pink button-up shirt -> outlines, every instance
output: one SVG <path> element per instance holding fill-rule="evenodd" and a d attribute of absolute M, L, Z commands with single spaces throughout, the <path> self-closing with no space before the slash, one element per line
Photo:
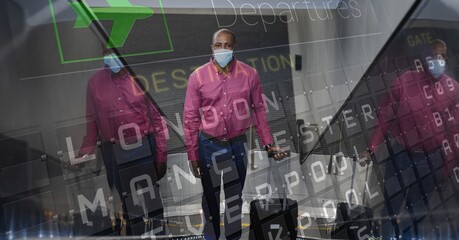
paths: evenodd
<path fill-rule="evenodd" d="M 417 150 L 430 152 L 441 147 L 448 159 L 454 158 L 455 154 L 459 153 L 459 84 L 453 79 L 445 74 L 438 80 L 433 79 L 430 75 L 425 72 L 408 71 L 395 80 L 390 92 L 391 98 L 387 98 L 378 108 L 378 120 L 379 124 L 371 140 L 370 150 L 377 151 L 377 146 L 383 142 L 385 132 L 395 139 L 409 150 Z"/>
<path fill-rule="evenodd" d="M 124 138 L 126 144 L 133 142 L 137 142 L 139 138 L 150 134 L 154 134 L 156 145 L 156 161 L 165 163 L 167 155 L 167 137 L 168 131 L 164 121 L 160 114 L 154 106 L 145 96 L 140 88 L 130 75 L 117 79 L 112 77 L 110 70 L 105 68 L 92 76 L 88 83 L 87 90 L 86 109 L 87 127 L 86 134 L 80 152 L 84 154 L 93 154 L 97 140 L 106 141 L 119 141 L 120 137 Z"/>
<path fill-rule="evenodd" d="M 214 65 L 212 58 L 208 63 L 195 70 L 189 77 L 184 108 L 184 125 L 186 146 L 189 160 L 194 161 L 199 160 L 198 145 L 198 135 L 200 131 L 217 138 L 221 140 L 226 140 L 243 134 L 253 124 L 264 145 L 271 143 L 273 141 L 268 124 L 266 113 L 266 106 L 262 95 L 263 93 L 259 76 L 255 69 L 244 63 L 236 60 L 232 62 L 227 74 L 221 73 Z"/>

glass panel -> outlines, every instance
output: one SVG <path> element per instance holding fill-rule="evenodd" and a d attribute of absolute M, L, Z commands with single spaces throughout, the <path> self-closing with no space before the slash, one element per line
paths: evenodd
<path fill-rule="evenodd" d="M 459 152 L 458 42 L 459 5 L 453 0 L 423 1 L 373 0 L 247 1 L 109 0 L 0 0 L 0 113 L 0 239 L 32 238 L 67 239 L 108 239 L 122 237 L 189 239 L 457 239 L 458 231 Z"/>

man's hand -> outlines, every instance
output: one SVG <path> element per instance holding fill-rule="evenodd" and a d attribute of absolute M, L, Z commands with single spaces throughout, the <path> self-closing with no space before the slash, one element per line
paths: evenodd
<path fill-rule="evenodd" d="M 278 146 L 272 146 L 267 149 L 268 155 L 269 157 L 273 157 L 276 161 L 282 160 L 284 158 L 288 156 L 288 153 L 284 151 Z"/>
<path fill-rule="evenodd" d="M 64 166 L 68 169 L 74 171 L 79 171 L 81 168 L 82 163 L 74 164 L 73 164 L 70 162 L 69 162 Z M 82 153 L 81 152 L 75 157 L 76 159 L 83 158 L 83 160 L 86 160 L 89 156 L 88 154 Z"/>
<path fill-rule="evenodd" d="M 199 166 L 198 161 L 192 161 L 190 160 L 191 169 L 193 173 L 193 175 L 197 178 L 201 178 L 201 174 L 202 174 Z"/>
<path fill-rule="evenodd" d="M 362 151 L 364 152 L 360 152 L 358 157 L 360 158 L 358 159 L 366 159 L 364 160 L 359 162 L 360 166 L 363 167 L 370 164 L 372 157 L 371 159 L 372 153 L 369 151 Z"/>
<path fill-rule="evenodd" d="M 167 167 L 167 163 L 165 162 L 155 162 L 155 166 L 156 170 L 157 178 L 159 180 L 165 176 L 166 175 Z"/>

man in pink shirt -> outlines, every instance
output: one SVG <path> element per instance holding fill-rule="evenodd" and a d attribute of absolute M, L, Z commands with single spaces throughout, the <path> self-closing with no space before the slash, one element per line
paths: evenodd
<path fill-rule="evenodd" d="M 362 154 L 370 160 L 370 153 L 379 156 L 379 151 L 387 146 L 392 153 L 392 158 L 385 162 L 384 175 L 386 191 L 389 199 L 401 190 L 401 196 L 405 199 L 398 201 L 387 201 L 389 207 L 382 210 L 382 217 L 388 219 L 392 216 L 396 216 L 396 223 L 404 222 L 402 218 L 409 218 L 406 212 L 404 204 L 409 196 L 410 185 L 417 184 L 413 170 L 417 170 L 419 177 L 424 179 L 421 184 L 423 197 L 429 201 L 434 201 L 431 197 L 436 188 L 434 181 L 427 181 L 425 177 L 434 170 L 430 168 L 426 160 L 430 161 L 432 166 L 444 165 L 448 175 L 452 174 L 451 164 L 458 159 L 459 153 L 459 83 L 445 73 L 447 57 L 447 46 L 442 40 L 434 40 L 431 44 L 431 53 L 427 55 L 425 65 L 419 59 L 415 60 L 416 70 L 404 72 L 394 82 L 390 90 L 390 94 L 378 105 L 378 125 L 370 140 L 369 153 Z M 404 230 L 399 227 L 399 235 Z M 400 149 L 407 149 L 406 153 Z M 431 161 L 440 161 L 435 164 Z M 377 159 L 381 161 L 386 159 Z"/>
<path fill-rule="evenodd" d="M 432 54 L 426 58 L 427 63 L 423 65 L 417 64 L 417 71 L 408 71 L 404 73 L 395 80 L 388 97 L 378 107 L 378 125 L 371 139 L 369 148 L 373 152 L 377 152 L 378 145 L 382 144 L 385 137 L 394 138 L 397 142 L 411 152 L 421 152 L 430 153 L 439 149 L 447 160 L 457 159 L 459 151 L 459 83 L 445 73 L 447 46 L 442 40 L 435 40 L 432 44 Z"/>
<path fill-rule="evenodd" d="M 103 159 L 109 185 L 112 190 L 116 189 L 122 200 L 124 219 L 128 214 L 122 193 L 130 190 L 123 185 L 120 179 L 120 172 L 141 164 L 146 164 L 147 168 L 152 169 L 153 183 L 163 177 L 166 171 L 167 145 L 166 137 L 169 132 L 161 115 L 149 99 L 145 96 L 143 91 L 115 53 L 108 49 L 104 49 L 104 56 L 105 67 L 93 75 L 87 85 L 86 113 L 87 123 L 86 135 L 81 146 L 79 156 L 86 159 L 95 152 L 96 142 L 100 140 Z"/>
<path fill-rule="evenodd" d="M 266 150 L 277 160 L 282 159 L 286 155 L 279 147 L 272 145 L 273 141 L 268 124 L 265 105 L 262 95 L 263 93 L 259 76 L 255 69 L 237 60 L 233 57 L 236 41 L 235 34 L 227 29 L 222 29 L 214 33 L 211 46 L 213 56 L 210 61 L 194 71 L 189 77 L 184 108 L 184 116 L 185 138 L 188 157 L 195 176 L 201 178 L 204 192 L 202 204 L 206 219 L 204 230 L 206 239 L 218 239 L 220 235 L 220 197 L 221 178 L 223 174 L 226 209 L 225 218 L 225 231 L 226 239 L 239 239 L 241 235 L 241 227 L 242 191 L 246 175 L 246 159 L 247 140 L 244 133 L 253 124 Z"/>

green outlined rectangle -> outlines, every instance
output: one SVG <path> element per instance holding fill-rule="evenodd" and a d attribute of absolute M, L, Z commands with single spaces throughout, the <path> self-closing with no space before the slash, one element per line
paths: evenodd
<path fill-rule="evenodd" d="M 57 45 L 58 49 L 59 57 L 61 64 L 75 63 L 82 62 L 94 61 L 103 59 L 103 56 L 99 57 L 86 58 L 74 59 L 66 60 L 64 56 L 64 51 L 63 51 L 56 19 L 54 8 L 52 0 L 49 0 L 49 4 L 53 26 L 56 38 Z M 161 12 L 162 18 L 169 47 L 168 49 L 157 50 L 153 51 L 122 54 L 119 56 L 124 57 L 138 56 L 147 55 L 165 53 L 173 52 L 174 50 L 172 41 L 169 30 L 162 2 L 162 0 L 157 0 L 159 4 Z"/>

